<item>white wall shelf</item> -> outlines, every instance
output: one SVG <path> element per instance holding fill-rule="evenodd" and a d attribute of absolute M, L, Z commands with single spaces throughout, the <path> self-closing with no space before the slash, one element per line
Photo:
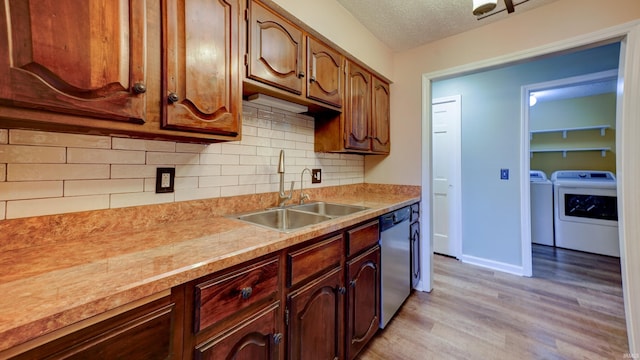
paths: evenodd
<path fill-rule="evenodd" d="M 612 127 L 609 125 L 598 125 L 594 126 L 579 127 L 569 128 L 550 129 L 536 130 L 530 130 L 530 140 L 533 138 L 533 134 L 542 133 L 562 132 L 562 137 L 566 139 L 567 137 L 567 133 L 571 131 L 599 130 L 601 136 L 605 136 L 606 130 Z"/>
<path fill-rule="evenodd" d="M 591 148 L 565 148 L 543 149 L 530 149 L 530 157 L 533 157 L 533 153 L 552 152 L 562 152 L 564 158 L 566 158 L 567 152 L 573 152 L 596 151 L 600 151 L 602 157 L 606 157 L 606 152 L 611 151 L 611 147 L 595 147 Z"/>

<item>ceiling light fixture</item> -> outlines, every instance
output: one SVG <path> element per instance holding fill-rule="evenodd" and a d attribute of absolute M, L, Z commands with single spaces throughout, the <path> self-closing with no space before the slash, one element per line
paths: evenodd
<path fill-rule="evenodd" d="M 284 100 L 273 97 L 263 94 L 258 93 L 248 96 L 247 100 L 252 103 L 271 107 L 296 113 L 304 113 L 308 111 L 308 107 L 306 106 L 294 103 Z"/>
<path fill-rule="evenodd" d="M 473 14 L 477 16 L 483 15 L 484 14 L 494 9 L 497 5 L 497 0 L 473 0 Z"/>

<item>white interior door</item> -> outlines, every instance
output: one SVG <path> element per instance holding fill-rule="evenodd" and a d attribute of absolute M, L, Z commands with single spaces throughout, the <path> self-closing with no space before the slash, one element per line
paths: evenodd
<path fill-rule="evenodd" d="M 432 161 L 433 167 L 432 171 L 433 197 L 432 226 L 433 249 L 434 253 L 438 253 L 459 258 L 461 254 L 460 224 L 460 186 L 461 182 L 460 159 L 461 155 L 460 144 L 461 103 L 460 95 L 432 100 Z"/>

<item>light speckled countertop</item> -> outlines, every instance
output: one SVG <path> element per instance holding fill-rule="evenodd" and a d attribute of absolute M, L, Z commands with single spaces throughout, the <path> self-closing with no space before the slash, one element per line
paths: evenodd
<path fill-rule="evenodd" d="M 107 227 L 104 219 L 99 225 L 113 231 L 64 231 L 56 236 L 44 236 L 24 247 L 20 247 L 0 235 L 0 260 L 3 270 L 0 276 L 0 351 L 77 322 L 158 293 L 197 278 L 379 216 L 390 211 L 420 201 L 418 189 L 387 186 L 371 191 L 373 185 L 363 185 L 339 191 L 316 192 L 315 200 L 363 206 L 370 209 L 288 233 L 283 233 L 224 217 L 219 214 L 191 220 L 181 219 L 169 221 L 158 215 L 153 222 L 131 224 L 130 229 L 122 229 L 114 224 Z M 37 232 L 36 220 L 0 224 L 0 234 L 11 233 L 4 231 L 20 225 L 29 229 L 15 229 L 14 238 Z M 42 230 L 64 223 L 65 216 L 42 219 Z M 78 217 L 75 221 L 81 226 L 87 226 L 92 221 Z M 217 211 L 248 210 L 228 203 L 228 208 Z M 120 212 L 107 212 L 101 216 L 125 216 Z M 202 211 L 200 202 L 195 208 Z M 215 206 L 220 207 L 220 199 Z"/>

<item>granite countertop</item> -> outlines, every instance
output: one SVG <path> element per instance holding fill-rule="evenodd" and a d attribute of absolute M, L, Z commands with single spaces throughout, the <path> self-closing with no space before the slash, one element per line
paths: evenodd
<path fill-rule="evenodd" d="M 364 206 L 367 210 L 324 222 L 289 233 L 283 233 L 225 217 L 219 214 L 203 218 L 158 221 L 140 228 L 122 229 L 115 227 L 115 231 L 83 232 L 83 236 L 69 236 L 68 240 L 45 241 L 35 242 L 24 247 L 13 246 L 0 252 L 0 262 L 3 266 L 0 280 L 0 351 L 126 304 L 148 297 L 197 278 L 376 217 L 393 210 L 420 201 L 419 190 L 399 193 L 359 189 L 355 191 L 318 193 L 314 200 Z M 48 222 L 54 223 L 62 221 L 57 218 Z M 30 227 L 22 223 L 14 225 Z"/>

